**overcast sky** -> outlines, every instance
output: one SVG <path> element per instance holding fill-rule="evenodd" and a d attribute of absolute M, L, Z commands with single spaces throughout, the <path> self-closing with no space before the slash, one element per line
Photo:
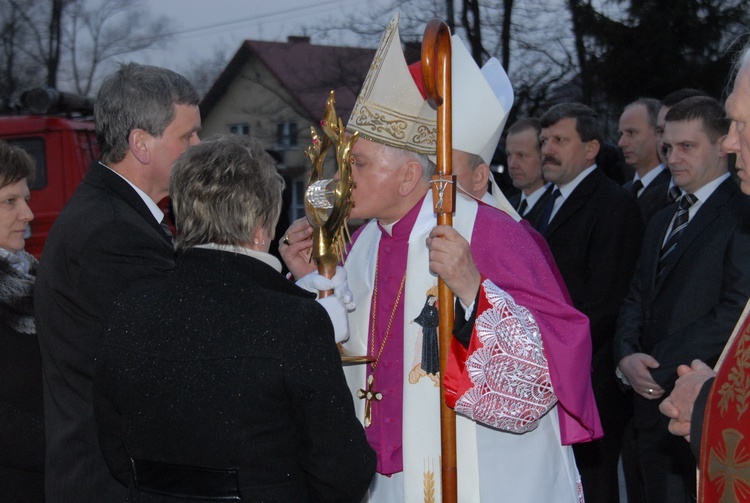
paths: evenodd
<path fill-rule="evenodd" d="M 159 0 L 145 3 L 154 15 L 164 15 L 172 18 L 175 34 L 165 49 L 144 51 L 136 55 L 140 62 L 165 66 L 177 69 L 185 62 L 210 56 L 218 49 L 233 54 L 244 39 L 275 41 L 286 41 L 288 35 L 303 35 L 305 25 L 323 22 L 327 19 L 351 12 L 366 5 L 369 0 Z"/>

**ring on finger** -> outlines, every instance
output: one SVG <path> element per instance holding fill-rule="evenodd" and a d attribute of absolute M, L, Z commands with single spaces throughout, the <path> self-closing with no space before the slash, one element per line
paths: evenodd
<path fill-rule="evenodd" d="M 282 242 L 287 245 L 290 245 L 291 243 L 290 239 L 288 234 L 286 234 L 283 239 Z"/>
<path fill-rule="evenodd" d="M 650 389 L 647 389 L 647 393 L 650 395 L 652 395 L 654 391 L 652 388 L 648 388 Z"/>

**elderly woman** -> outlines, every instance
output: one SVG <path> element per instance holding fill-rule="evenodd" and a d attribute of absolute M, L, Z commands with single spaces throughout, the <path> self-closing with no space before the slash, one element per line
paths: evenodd
<path fill-rule="evenodd" d="M 176 268 L 170 278 L 141 287 L 120 297 L 111 315 L 95 380 L 95 405 L 101 446 L 112 473 L 129 488 L 131 501 L 177 501 L 223 499 L 265 502 L 360 501 L 375 471 L 375 457 L 354 414 L 352 399 L 346 387 L 331 320 L 313 296 L 282 277 L 279 260 L 267 253 L 280 210 L 283 181 L 271 159 L 256 141 L 238 136 L 213 137 L 188 150 L 173 166 L 171 191 L 178 228 Z"/>
<path fill-rule="evenodd" d="M 43 501 L 44 434 L 41 366 L 33 312 L 33 291 L 37 260 L 25 251 L 25 234 L 34 216 L 28 205 L 30 193 L 28 182 L 34 176 L 34 162 L 24 150 L 0 141 L 0 446 L 0 499 L 4 501 Z"/>

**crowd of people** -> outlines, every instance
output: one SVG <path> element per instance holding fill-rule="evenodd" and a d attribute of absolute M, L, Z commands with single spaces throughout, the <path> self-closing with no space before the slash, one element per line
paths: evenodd
<path fill-rule="evenodd" d="M 679 90 L 662 99 L 640 98 L 622 109 L 617 147 L 634 175 L 622 185 L 604 165 L 610 154 L 597 113 L 582 103 L 555 104 L 539 118 L 521 118 L 506 129 L 507 168 L 518 194 L 508 199 L 493 182 L 489 166 L 512 106 L 512 88 L 497 59 L 479 68 L 459 38 L 453 36 L 453 163 L 457 181 L 453 226 L 437 225 L 432 187 L 438 138 L 436 112 L 427 102 L 420 67 L 405 64 L 396 16 L 387 27 L 346 129 L 357 137 L 351 149 L 353 218 L 363 219 L 332 279 L 320 275 L 310 258 L 313 230 L 306 218 L 292 223 L 277 244 L 285 266 L 269 252 L 280 215 L 284 182 L 258 140 L 231 134 L 199 140 L 198 94 L 186 78 L 166 69 L 130 63 L 122 66 L 101 85 L 94 113 L 100 155 L 51 229 L 40 263 L 24 250 L 24 235 L 33 216 L 28 203 L 35 162 L 22 150 L 0 141 L 0 334 L 3 345 L 0 392 L 0 497 L 11 502 L 215 501 L 391 503 L 441 501 L 441 382 L 456 417 L 457 491 L 460 502 L 619 502 L 621 461 L 629 503 L 743 501 L 750 490 L 747 419 L 750 275 L 750 112 L 750 44 L 738 57 L 726 105 L 693 89 Z M 455 293 L 455 324 L 450 348 L 437 348 L 437 277 Z M 157 203 L 170 194 L 178 230 L 174 237 Z M 370 356 L 368 362 L 342 365 L 338 343 L 350 353 Z M 439 349 L 449 352 L 444 376 L 437 365 Z"/>

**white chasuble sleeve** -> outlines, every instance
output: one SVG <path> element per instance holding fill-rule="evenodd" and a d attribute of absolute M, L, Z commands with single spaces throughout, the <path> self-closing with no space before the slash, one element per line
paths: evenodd
<path fill-rule="evenodd" d="M 452 374 L 447 395 L 455 398 L 455 411 L 483 424 L 509 432 L 521 433 L 533 430 L 538 426 L 540 419 L 558 402 L 553 389 L 538 325 L 532 313 L 522 306 L 517 305 L 511 296 L 486 278 L 480 288 L 476 320 L 469 348 L 463 348 L 455 339 L 447 374 Z"/>

